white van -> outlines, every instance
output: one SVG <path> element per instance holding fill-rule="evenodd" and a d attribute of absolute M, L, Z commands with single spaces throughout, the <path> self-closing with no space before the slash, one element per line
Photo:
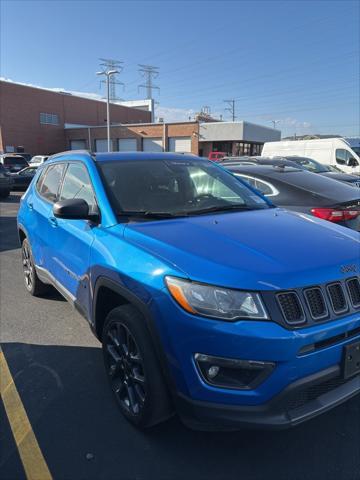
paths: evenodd
<path fill-rule="evenodd" d="M 335 138 L 323 139 L 301 140 L 292 140 L 265 143 L 261 154 L 263 156 L 302 156 L 311 158 L 325 164 L 336 166 L 347 173 L 356 174 L 360 174 L 360 138 Z"/>
<path fill-rule="evenodd" d="M 29 162 L 29 165 L 32 166 L 37 167 L 39 166 L 46 161 L 49 157 L 50 156 L 39 155 L 35 155 L 37 156 L 33 156 Z"/>

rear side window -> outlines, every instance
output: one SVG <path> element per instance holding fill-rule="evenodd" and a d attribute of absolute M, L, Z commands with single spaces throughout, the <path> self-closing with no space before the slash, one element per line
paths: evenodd
<path fill-rule="evenodd" d="M 90 213 L 95 213 L 96 209 L 96 202 L 94 193 L 88 173 L 85 167 L 79 163 L 70 163 L 65 174 L 65 175 L 59 199 L 61 200 L 77 198 L 85 200 L 88 204 Z"/>
<path fill-rule="evenodd" d="M 260 191 L 263 195 L 268 196 L 275 196 L 279 194 L 279 192 L 273 185 L 268 182 L 252 177 L 246 175 L 238 174 L 234 174 L 237 176 L 241 178 L 248 183 L 253 187 Z"/>
<path fill-rule="evenodd" d="M 42 196 L 49 201 L 54 203 L 57 199 L 57 195 L 60 184 L 62 177 L 64 168 L 64 164 L 56 164 L 51 166 L 40 176 L 37 186 L 38 190 L 41 196 Z"/>

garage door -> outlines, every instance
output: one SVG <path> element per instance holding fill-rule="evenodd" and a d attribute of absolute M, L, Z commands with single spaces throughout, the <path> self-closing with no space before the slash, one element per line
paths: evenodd
<path fill-rule="evenodd" d="M 191 137 L 170 137 L 169 140 L 169 150 L 170 152 L 189 153 L 191 152 Z"/>
<path fill-rule="evenodd" d="M 163 151 L 162 146 L 162 138 L 144 138 L 143 141 L 143 151 L 146 152 L 161 152 Z"/>
<path fill-rule="evenodd" d="M 73 150 L 82 150 L 87 148 L 86 144 L 86 140 L 71 140 L 70 143 L 70 149 Z"/>
<path fill-rule="evenodd" d="M 106 152 L 108 151 L 107 144 L 107 139 L 96 139 L 95 142 L 95 151 L 98 152 Z"/>
<path fill-rule="evenodd" d="M 128 138 L 124 139 L 119 139 L 118 142 L 118 151 L 122 151 L 126 152 L 133 151 L 137 151 L 137 140 L 134 138 Z"/>

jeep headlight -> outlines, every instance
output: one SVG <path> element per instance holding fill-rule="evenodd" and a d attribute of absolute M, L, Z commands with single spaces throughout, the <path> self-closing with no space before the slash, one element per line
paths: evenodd
<path fill-rule="evenodd" d="M 193 282 L 175 277 L 166 276 L 165 281 L 168 289 L 175 301 L 189 313 L 202 315 L 230 321 L 242 318 L 262 320 L 269 319 L 262 301 L 258 293 L 230 289 L 204 284 Z"/>

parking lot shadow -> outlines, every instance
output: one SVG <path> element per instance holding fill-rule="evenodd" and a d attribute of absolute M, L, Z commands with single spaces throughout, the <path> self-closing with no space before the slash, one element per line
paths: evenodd
<path fill-rule="evenodd" d="M 58 479 L 167 479 L 171 480 L 230 479 L 318 479 L 354 480 L 360 478 L 360 418 L 359 397 L 327 414 L 292 430 L 275 432 L 271 431 L 242 431 L 229 433 L 203 432 L 192 431 L 183 426 L 176 416 L 169 421 L 144 433 L 133 428 L 120 414 L 107 384 L 100 348 L 71 346 L 35 345 L 20 343 L 5 343 L 3 350 L 27 413 L 48 465 L 54 477 Z M 3 449 L 3 458 L 0 463 L 3 478 L 10 478 L 14 452 L 9 447 Z M 2 445 L 5 438 L 0 438 Z"/>
<path fill-rule="evenodd" d="M 19 240 L 17 234 L 17 225 L 15 216 L 0 216 L 0 252 L 10 250 L 16 249 L 20 247 Z"/>

